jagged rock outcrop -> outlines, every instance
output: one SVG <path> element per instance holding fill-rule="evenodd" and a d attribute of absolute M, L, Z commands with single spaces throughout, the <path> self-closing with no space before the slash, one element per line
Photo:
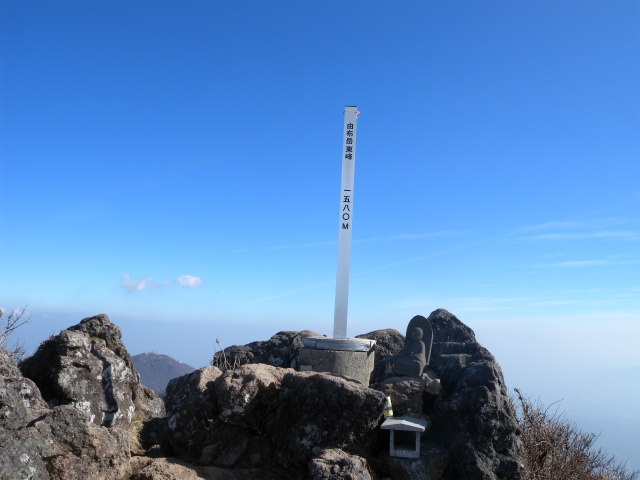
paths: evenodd
<path fill-rule="evenodd" d="M 386 358 L 399 353 L 403 349 L 405 341 L 405 336 L 395 329 L 383 329 L 370 332 L 366 334 L 357 335 L 356 338 L 362 338 L 376 341 L 375 352 L 375 364 Z"/>
<path fill-rule="evenodd" d="M 373 480 L 366 459 L 355 455 L 350 455 L 339 449 L 326 449 L 321 452 L 319 456 L 313 459 L 309 463 L 309 474 L 312 480 Z"/>
<path fill-rule="evenodd" d="M 33 356 L 22 362 L 21 367 L 22 373 L 35 382 L 49 406 L 64 405 L 71 405 L 88 413 L 93 423 L 107 427 L 116 426 L 127 429 L 134 417 L 135 409 L 134 401 L 139 387 L 139 377 L 122 342 L 120 329 L 111 323 L 106 315 L 97 315 L 83 320 L 78 324 L 43 342 Z"/>
<path fill-rule="evenodd" d="M 31 437 L 27 425 L 48 412 L 48 408 L 35 384 L 30 380 L 23 377 L 15 362 L 4 348 L 0 347 L 0 453 L 0 480 L 9 480 L 17 478 L 48 479 L 49 475 L 35 443 Z"/>
<path fill-rule="evenodd" d="M 295 371 L 297 352 L 311 331 L 277 333 L 270 340 L 224 350 L 229 355 L 243 356 L 243 366 L 225 371 L 209 366 L 171 381 L 167 388 L 166 419 L 163 400 L 138 383 L 138 375 L 120 338 L 120 330 L 104 315 L 91 317 L 43 342 L 34 356 L 22 363 L 25 379 L 13 360 L 0 348 L 0 480 L 17 478 L 86 480 L 91 479 L 124 480 L 131 473 L 129 424 L 136 418 L 143 426 L 140 434 L 144 450 L 161 443 L 167 452 L 193 461 L 135 459 L 132 479 L 197 478 L 201 475 L 210 478 L 303 478 L 349 478 L 367 480 L 375 477 L 486 480 L 522 480 L 523 470 L 516 418 L 508 398 L 501 369 L 491 354 L 476 342 L 473 331 L 446 310 L 437 310 L 429 316 L 433 337 L 429 376 L 440 378 L 439 391 L 422 392 L 422 414 L 430 416 L 433 427 L 422 436 L 423 450 L 420 459 L 410 460 L 387 457 L 388 433 L 378 430 L 389 386 L 383 382 L 375 390 L 346 377 L 324 373 Z M 402 350 L 402 334 L 390 329 L 359 336 L 376 340 L 383 359 Z M 386 379 L 405 402 L 407 413 L 413 413 L 423 386 Z"/>
<path fill-rule="evenodd" d="M 432 442 L 421 445 L 421 456 L 415 459 L 407 458 L 390 457 L 388 451 L 384 452 L 377 456 L 371 459 L 370 465 L 374 466 L 381 477 L 385 476 L 387 480 L 440 480 L 444 479 L 451 480 L 461 480 L 465 477 L 451 476 L 446 476 L 445 472 L 452 461 L 455 462 L 455 459 L 451 458 L 448 451 L 435 442 Z"/>
<path fill-rule="evenodd" d="M 321 334 L 308 330 L 298 331 L 283 331 L 279 332 L 273 336 L 267 341 L 258 341 L 242 346 L 233 346 L 225 348 L 224 350 L 215 354 L 212 364 L 221 368 L 232 368 L 249 363 L 261 363 L 283 368 L 297 368 L 298 350 L 304 346 L 304 338 L 311 336 L 322 336 Z"/>
<path fill-rule="evenodd" d="M 127 430 L 116 427 L 108 428 L 94 425 L 88 413 L 68 405 L 61 405 L 53 408 L 44 418 L 36 421 L 30 429 L 31 436 L 46 466 L 52 480 L 121 480 L 128 476 L 130 466 L 129 435 Z"/>
<path fill-rule="evenodd" d="M 127 476 L 129 467 L 129 436 L 127 430 L 101 427 L 91 424 L 89 414 L 70 406 L 59 406 L 49 409 L 32 381 L 23 377 L 17 366 L 4 349 L 0 348 L 0 452 L 0 480 L 23 479 L 106 480 L 118 480 Z"/>
<path fill-rule="evenodd" d="M 131 460 L 133 472 L 129 480 L 250 480 L 296 480 L 298 477 L 293 477 L 286 471 L 268 468 L 240 468 L 228 469 L 221 467 L 195 465 L 181 459 L 173 458 L 163 458 L 153 459 L 145 457 L 138 457 Z"/>
<path fill-rule="evenodd" d="M 282 380 L 286 373 L 292 372 L 292 370 L 261 364 L 246 364 L 236 369 L 225 372 L 215 383 L 215 394 L 218 406 L 220 420 L 241 425 L 257 425 L 267 414 L 278 406 Z"/>
<path fill-rule="evenodd" d="M 203 448 L 207 443 L 209 439 L 211 424 L 217 419 L 218 411 L 213 385 L 216 379 L 223 374 L 221 370 L 215 367 L 209 366 L 197 370 L 192 373 L 171 380 L 167 386 L 166 399 L 166 414 L 168 429 L 166 440 L 167 446 L 173 455 L 199 457 Z"/>
<path fill-rule="evenodd" d="M 133 421 L 138 422 L 139 428 L 139 442 L 142 449 L 147 450 L 155 446 L 159 447 L 164 443 L 164 439 L 167 433 L 167 428 L 166 412 L 164 400 L 151 389 L 140 384 L 135 402 L 136 410 Z"/>
<path fill-rule="evenodd" d="M 290 372 L 283 377 L 276 418 L 270 433 L 278 463 L 284 466 L 295 466 L 305 464 L 312 458 L 314 449 L 339 448 L 360 441 L 366 434 L 377 426 L 382 416 L 386 399 L 382 393 L 364 386 L 355 380 L 331 374 L 310 372 Z"/>
<path fill-rule="evenodd" d="M 427 438 L 438 441 L 450 452 L 452 460 L 446 478 L 464 478 L 470 480 L 514 480 L 523 478 L 524 463 L 519 455 L 522 447 L 514 410 L 508 400 L 506 387 L 501 369 L 492 354 L 478 343 L 472 330 L 445 309 L 437 309 L 428 317 L 434 333 L 430 367 L 441 381 L 442 391 L 430 402 L 426 402 L 425 409 L 433 421 L 433 426 L 426 434 Z"/>
<path fill-rule="evenodd" d="M 167 394 L 167 401 L 171 442 L 175 450 L 199 459 L 201 463 L 223 466 L 277 466 L 299 471 L 305 468 L 318 449 L 342 447 L 357 442 L 368 432 L 377 426 L 383 411 L 385 398 L 380 392 L 370 389 L 351 379 L 324 373 L 302 372 L 261 364 L 248 364 L 223 374 L 214 367 L 208 367 L 170 382 Z"/>

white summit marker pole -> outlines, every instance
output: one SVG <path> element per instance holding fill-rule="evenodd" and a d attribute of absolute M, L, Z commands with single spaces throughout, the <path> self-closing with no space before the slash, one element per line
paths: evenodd
<path fill-rule="evenodd" d="M 355 164 L 357 115 L 359 113 L 356 106 L 345 106 L 344 115 L 344 127 L 342 157 L 342 168 L 340 202 L 339 230 L 335 302 L 333 338 L 342 339 L 347 338 L 347 323 L 349 278 L 353 209 L 354 168 Z"/>

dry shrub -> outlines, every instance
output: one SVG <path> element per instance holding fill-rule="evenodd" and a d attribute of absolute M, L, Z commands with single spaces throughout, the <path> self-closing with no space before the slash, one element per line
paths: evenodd
<path fill-rule="evenodd" d="M 235 356 L 231 362 L 226 355 L 225 351 L 222 347 L 218 339 L 216 337 L 216 343 L 220 351 L 215 351 L 215 345 L 214 348 L 214 356 L 210 364 L 215 367 L 219 368 L 223 372 L 229 370 L 233 370 L 240 365 L 239 359 Z"/>
<path fill-rule="evenodd" d="M 19 339 L 11 346 L 9 346 L 9 338 L 12 333 L 20 327 L 30 322 L 30 318 L 22 319 L 23 316 L 26 310 L 26 307 L 20 311 L 13 311 L 7 315 L 0 309 L 0 346 L 6 349 L 10 356 L 18 363 L 26 356 L 26 350 L 24 342 L 20 343 Z"/>
<path fill-rule="evenodd" d="M 531 480 L 632 480 L 637 479 L 640 472 L 629 472 L 626 467 L 626 463 L 617 462 L 614 456 L 601 449 L 595 449 L 594 444 L 599 436 L 592 433 L 585 433 L 579 430 L 576 425 L 567 421 L 558 406 L 552 408 L 555 403 L 546 408 L 538 401 L 533 403 L 528 397 L 524 397 L 519 390 L 515 389 L 516 398 L 511 400 L 517 412 L 524 446 L 522 455 L 527 473 Z"/>

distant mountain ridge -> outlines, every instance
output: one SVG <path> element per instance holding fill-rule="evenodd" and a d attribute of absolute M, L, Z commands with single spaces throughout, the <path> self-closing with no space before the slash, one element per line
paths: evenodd
<path fill-rule="evenodd" d="M 131 359 L 136 369 L 140 375 L 140 383 L 145 386 L 153 390 L 157 393 L 161 393 L 165 392 L 168 382 L 172 379 L 195 371 L 195 368 L 176 360 L 169 356 L 165 355 L 148 352 L 132 356 Z"/>

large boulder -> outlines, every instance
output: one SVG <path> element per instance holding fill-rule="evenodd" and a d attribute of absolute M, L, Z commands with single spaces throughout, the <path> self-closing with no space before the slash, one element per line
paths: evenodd
<path fill-rule="evenodd" d="M 366 434 L 377 426 L 383 414 L 386 398 L 381 392 L 371 389 L 352 379 L 333 374 L 310 372 L 291 372 L 285 374 L 282 381 L 277 412 L 269 427 L 269 433 L 274 445 L 274 452 L 278 463 L 286 467 L 305 465 L 314 455 L 314 450 L 319 449 L 342 447 L 361 441 Z"/>
<path fill-rule="evenodd" d="M 22 479 L 107 480 L 118 480 L 127 477 L 129 466 L 129 434 L 125 429 L 100 427 L 90 422 L 89 413 L 69 406 L 57 406 L 52 409 L 48 408 L 34 382 L 23 377 L 15 362 L 4 349 L 0 348 L 0 452 L 0 480 Z"/>
<path fill-rule="evenodd" d="M 509 401 L 502 372 L 493 355 L 476 341 L 473 331 L 445 309 L 438 309 L 429 316 L 434 335 L 430 367 L 441 381 L 442 392 L 425 405 L 426 412 L 433 421 L 433 426 L 426 434 L 427 438 L 441 442 L 455 460 L 449 467 L 448 478 L 464 478 L 470 480 L 514 480 L 523 478 L 524 464 L 520 454 L 522 448 L 515 413 Z"/>
<path fill-rule="evenodd" d="M 63 331 L 43 342 L 34 355 L 21 363 L 22 373 L 36 383 L 49 406 L 68 405 L 87 412 L 94 424 L 108 427 L 116 426 L 127 430 L 134 417 L 135 409 L 134 401 L 137 395 L 139 384 L 139 377 L 120 338 L 120 329 L 111 323 L 105 314 L 83 319 L 80 324 Z"/>
<path fill-rule="evenodd" d="M 36 445 L 52 480 L 121 480 L 128 476 L 130 466 L 129 435 L 127 430 L 116 427 L 109 428 L 95 425 L 90 419 L 90 414 L 68 405 L 61 405 L 53 408 L 44 418 L 36 420 L 29 430 L 32 439 Z"/>
<path fill-rule="evenodd" d="M 259 425 L 263 423 L 268 411 L 273 411 L 277 406 L 282 381 L 285 374 L 291 370 L 260 364 L 247 364 L 233 370 L 229 370 L 216 380 L 215 391 L 220 420 L 260 429 Z"/>
<path fill-rule="evenodd" d="M 270 468 L 236 468 L 230 469 L 214 466 L 202 466 L 193 464 L 181 459 L 173 458 L 160 458 L 154 459 L 146 457 L 137 457 L 132 459 L 132 475 L 129 480 L 201 480 L 205 479 L 212 480 L 272 480 L 293 479 L 288 472 Z"/>
<path fill-rule="evenodd" d="M 155 446 L 160 447 L 164 442 L 167 430 L 166 410 L 164 400 L 153 390 L 140 384 L 135 402 L 136 410 L 134 418 L 137 429 L 130 429 L 138 432 L 138 446 L 145 451 L 150 449 Z"/>
<path fill-rule="evenodd" d="M 383 329 L 370 332 L 366 334 L 357 335 L 356 338 L 362 338 L 376 341 L 375 350 L 375 364 L 386 358 L 399 353 L 403 349 L 406 337 L 396 330 L 394 329 Z"/>
<path fill-rule="evenodd" d="M 109 317 L 105 314 L 101 314 L 83 319 L 80 323 L 67 329 L 70 331 L 76 331 L 85 333 L 91 338 L 99 338 L 105 342 L 105 346 L 123 360 L 130 371 L 133 378 L 133 384 L 139 384 L 139 375 L 135 368 L 130 356 L 125 346 L 121 340 L 121 331 L 118 326 L 110 322 Z"/>
<path fill-rule="evenodd" d="M 258 341 L 242 346 L 231 346 L 215 354 L 211 364 L 222 369 L 233 368 L 249 363 L 261 363 L 283 368 L 297 368 L 298 358 L 298 350 L 304 346 L 304 338 L 311 336 L 321 336 L 321 334 L 308 330 L 298 331 L 281 331 L 274 335 L 267 341 Z"/>
<path fill-rule="evenodd" d="M 215 367 L 206 367 L 189 375 L 170 381 L 167 392 L 167 413 L 170 432 L 169 437 L 173 452 L 188 458 L 199 459 L 201 464 L 228 467 L 285 467 L 298 472 L 307 468 L 307 463 L 323 448 L 337 448 L 357 443 L 369 432 L 377 426 L 382 416 L 385 400 L 384 395 L 348 378 L 324 373 L 302 372 L 261 364 L 249 364 L 223 373 Z"/>
<path fill-rule="evenodd" d="M 0 346 L 0 453 L 0 480 L 10 480 L 20 478 L 27 478 L 36 480 L 49 479 L 48 472 L 36 445 L 31 436 L 27 427 L 30 423 L 48 412 L 47 406 L 34 383 L 30 380 L 23 377 L 14 360 L 5 349 Z"/>
<path fill-rule="evenodd" d="M 207 366 L 188 374 L 171 380 L 167 386 L 166 399 L 166 414 L 168 430 L 166 438 L 166 445 L 174 455 L 199 457 L 203 448 L 208 442 L 210 435 L 211 424 L 217 420 L 218 410 L 213 385 L 216 380 L 223 372 L 216 367 Z"/>
<path fill-rule="evenodd" d="M 339 449 L 326 449 L 321 451 L 320 455 L 309 462 L 309 474 L 312 480 L 372 480 L 372 476 L 366 460 L 360 456 L 354 455 L 350 455 Z"/>
<path fill-rule="evenodd" d="M 330 448 L 322 450 L 318 456 L 309 462 L 309 476 L 314 480 L 372 480 L 371 472 L 365 459 L 357 455 L 350 455 L 337 448 Z"/>
<path fill-rule="evenodd" d="M 408 458 L 390 457 L 388 451 L 382 452 L 374 458 L 372 458 L 370 464 L 375 467 L 380 477 L 384 476 L 393 480 L 440 480 L 444 479 L 453 480 L 460 480 L 464 477 L 453 476 L 453 477 L 446 476 L 445 472 L 451 462 L 448 452 L 438 444 L 430 442 L 426 444 L 421 444 L 421 453 L 419 458 Z"/>

